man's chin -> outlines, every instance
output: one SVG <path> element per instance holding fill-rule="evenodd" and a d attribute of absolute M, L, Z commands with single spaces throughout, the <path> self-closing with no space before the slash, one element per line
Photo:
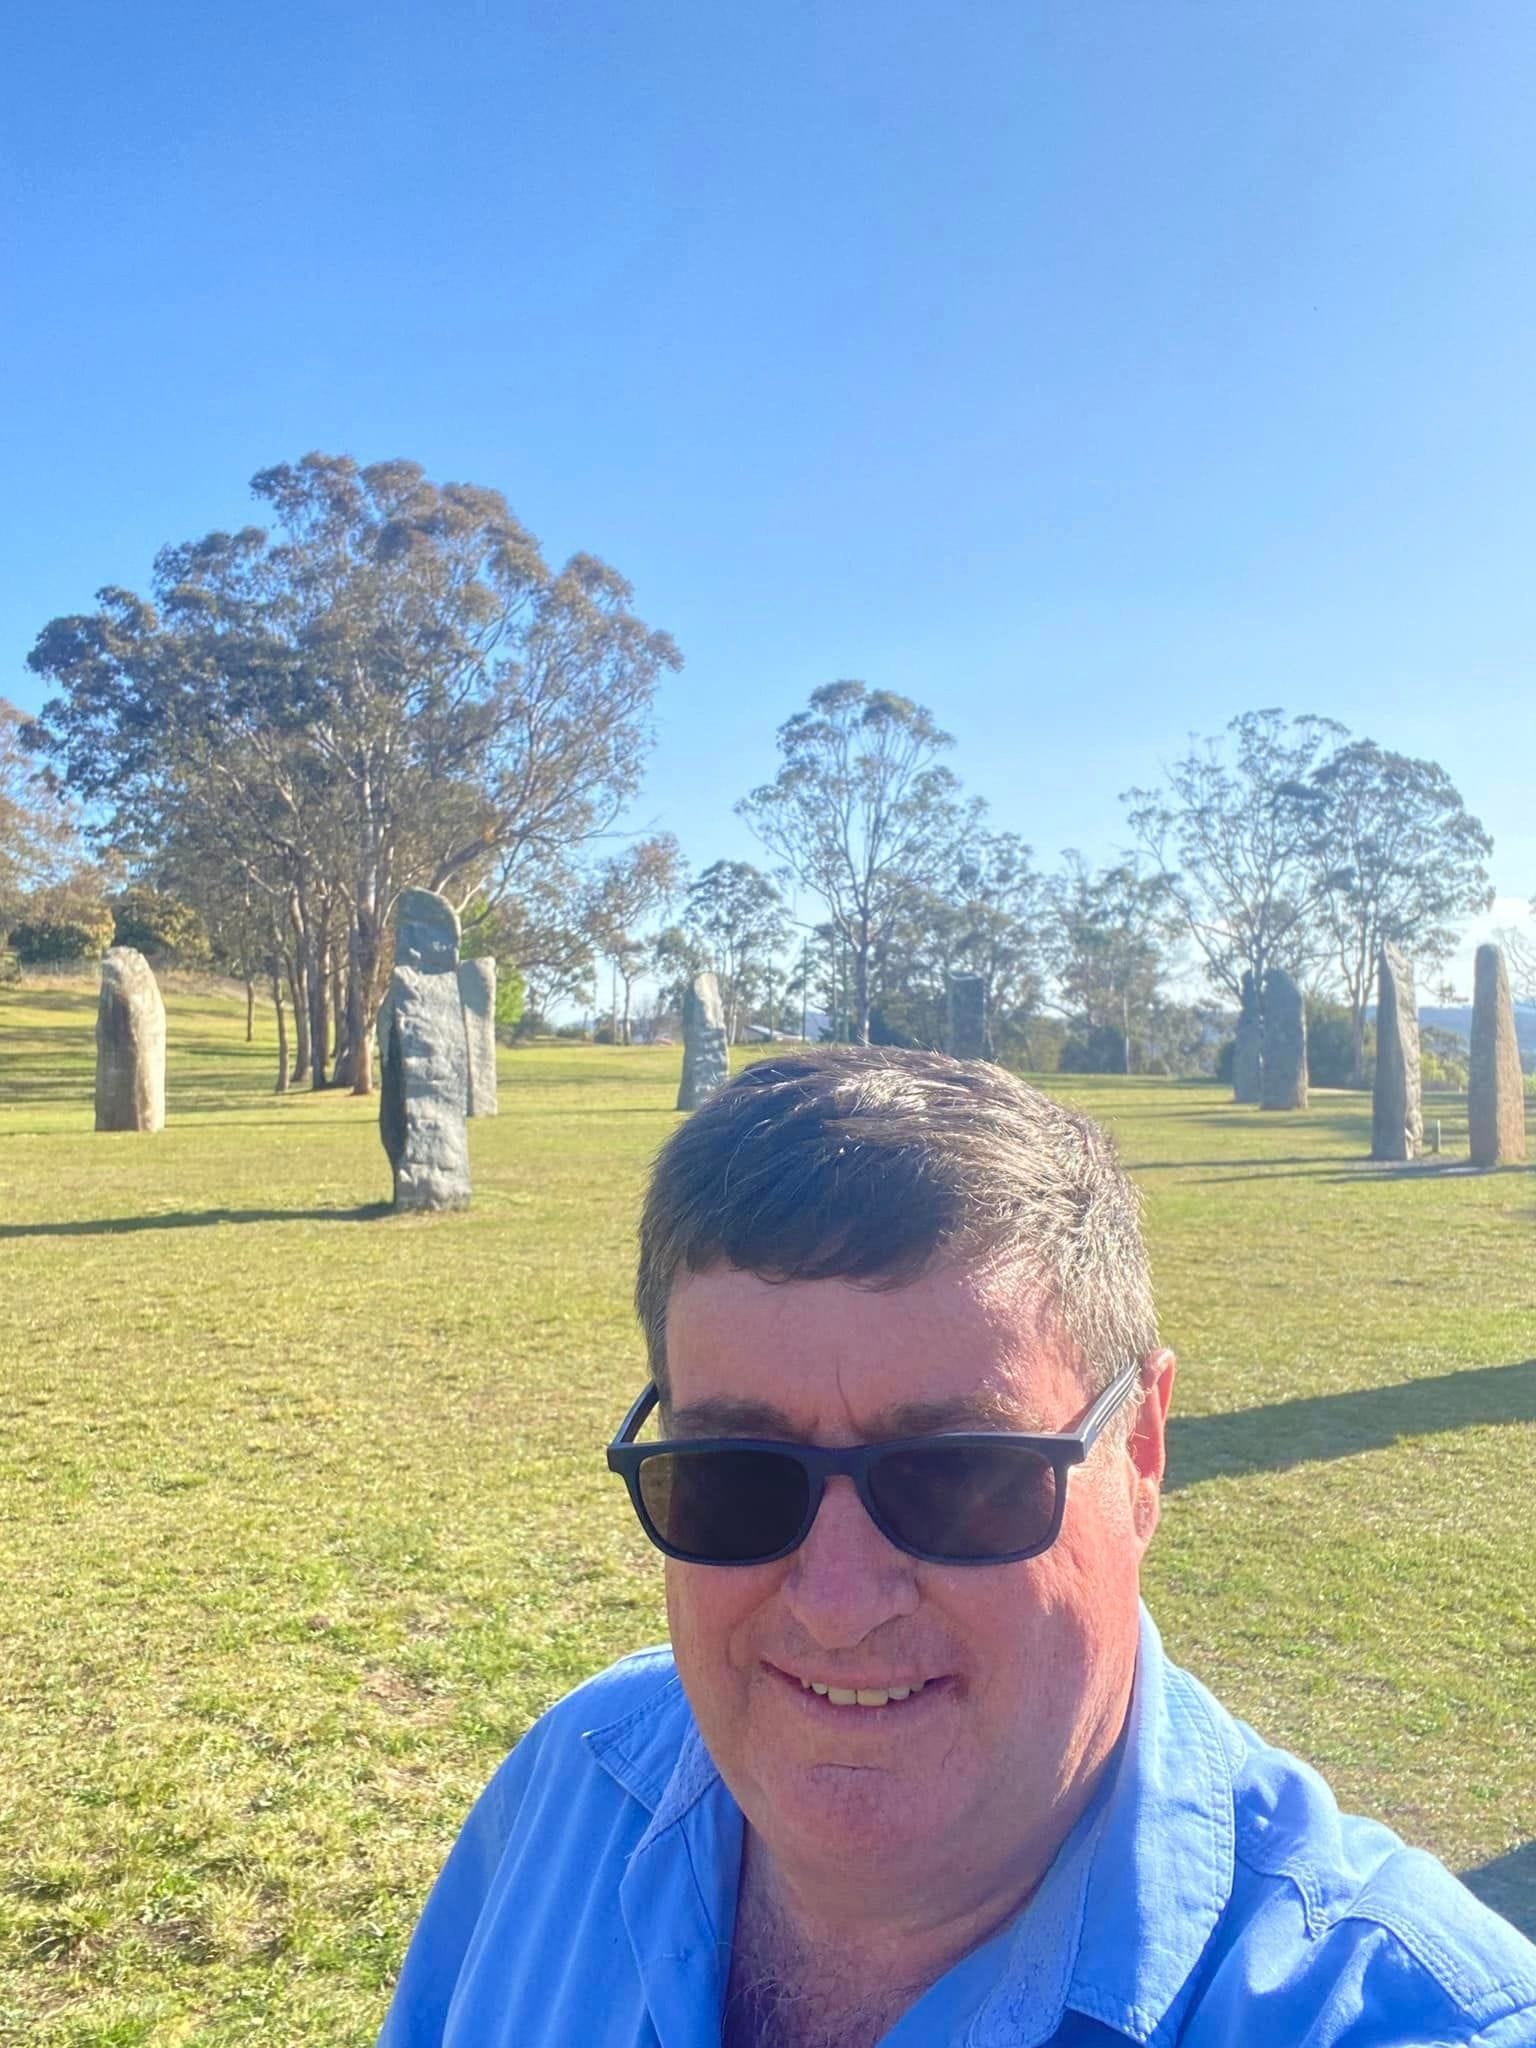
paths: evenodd
<path fill-rule="evenodd" d="M 781 1763 L 776 1769 L 758 1769 L 758 1786 L 765 1824 L 758 1830 L 775 1846 L 827 1867 L 849 1866 L 865 1877 L 871 1873 L 870 1858 L 919 1848 L 942 1819 L 930 1809 L 931 1776 L 903 1768 L 896 1762 L 821 1760 Z"/>

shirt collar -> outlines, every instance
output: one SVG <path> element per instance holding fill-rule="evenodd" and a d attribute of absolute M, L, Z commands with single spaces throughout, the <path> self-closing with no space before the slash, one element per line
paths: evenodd
<path fill-rule="evenodd" d="M 1231 1898 L 1235 1855 L 1234 1788 L 1236 1728 L 1219 1717 L 1200 1688 L 1167 1660 L 1156 1628 L 1143 1608 L 1136 1682 L 1120 1762 L 1106 1796 L 1102 1827 L 1084 1892 L 1081 1938 L 1067 2001 L 1074 2009 L 1144 2043 L 1177 2018 L 1191 1995 L 1195 1969 Z"/>
<path fill-rule="evenodd" d="M 591 1754 L 627 1795 L 638 1801 L 652 1816 L 651 1834 L 679 1820 L 720 1777 L 702 1741 L 675 1670 L 639 1706 L 620 1719 L 584 1733 L 584 1740 Z"/>

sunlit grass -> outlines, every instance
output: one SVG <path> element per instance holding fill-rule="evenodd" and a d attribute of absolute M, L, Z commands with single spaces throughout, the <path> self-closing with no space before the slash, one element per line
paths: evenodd
<path fill-rule="evenodd" d="M 247 1048 L 241 1006 L 216 995 L 172 995 L 170 1121 L 153 1139 L 91 1131 L 89 990 L 0 991 L 0 1275 L 10 1328 L 0 1407 L 0 2041 L 78 2048 L 145 2042 L 341 2048 L 370 2041 L 421 1897 L 474 1791 L 535 1712 L 584 1673 L 663 1631 L 659 1574 L 600 1451 L 643 1371 L 628 1302 L 636 1199 L 647 1160 L 672 1123 L 678 1052 L 552 1048 L 503 1055 L 501 1118 L 471 1126 L 476 1203 L 466 1216 L 395 1219 L 370 1104 L 330 1095 L 272 1096 L 267 1019 Z M 1166 1335 L 1183 1356 L 1170 1493 L 1148 1593 L 1169 1645 L 1243 1715 L 1325 1767 L 1343 1796 L 1484 1879 L 1504 1910 L 1536 1929 L 1536 1628 L 1536 1174 L 1392 1173 L 1366 1165 L 1368 1104 L 1324 1095 L 1305 1116 L 1238 1111 L 1215 1088 L 1063 1079 L 1061 1091 L 1107 1119 L 1145 1191 Z M 1447 1105 L 1447 1164 L 1465 1140 Z"/>

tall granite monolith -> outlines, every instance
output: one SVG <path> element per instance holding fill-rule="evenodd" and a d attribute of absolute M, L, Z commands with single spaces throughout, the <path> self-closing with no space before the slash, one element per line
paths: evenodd
<path fill-rule="evenodd" d="M 1239 1009 L 1233 1055 L 1233 1100 L 1243 1104 L 1258 1104 L 1262 1097 L 1262 1061 L 1263 1019 L 1258 982 L 1252 971 L 1248 970 L 1242 976 Z"/>
<path fill-rule="evenodd" d="M 467 1039 L 457 960 L 459 921 L 451 905 L 430 891 L 404 890 L 396 905 L 396 963 L 380 1015 L 380 1134 L 393 1171 L 395 1208 L 405 1210 L 453 1210 L 469 1206 L 470 1186 L 466 1115 L 469 1081 Z"/>
<path fill-rule="evenodd" d="M 951 975 L 947 987 L 945 1051 L 957 1059 L 980 1060 L 987 1057 L 986 1028 L 986 985 L 983 977 L 975 975 Z"/>
<path fill-rule="evenodd" d="M 1485 1168 L 1523 1162 L 1526 1156 L 1524 1094 L 1515 1023 L 1502 948 L 1484 943 L 1476 951 L 1468 1087 L 1469 1146 L 1472 1165 Z"/>
<path fill-rule="evenodd" d="M 1383 944 L 1377 962 L 1376 1060 L 1373 1098 L 1371 1158 L 1380 1161 L 1413 1161 L 1419 1154 L 1423 1136 L 1419 1030 L 1412 965 L 1394 945 Z"/>
<path fill-rule="evenodd" d="M 1292 976 L 1280 969 L 1268 969 L 1263 980 L 1263 1048 L 1260 1104 L 1265 1111 L 1298 1110 L 1308 1107 L 1308 1077 L 1305 1010 L 1302 992 Z"/>
<path fill-rule="evenodd" d="M 494 957 L 483 957 L 461 962 L 457 970 L 463 1008 L 467 1058 L 467 1116 L 490 1117 L 498 1114 L 495 1023 L 497 966 Z"/>
<path fill-rule="evenodd" d="M 98 1131 L 156 1132 L 163 1128 L 165 1115 L 166 1020 L 163 1001 L 153 973 L 143 955 L 132 947 L 110 947 L 102 961 L 96 1030 L 95 1127 Z"/>
<path fill-rule="evenodd" d="M 684 996 L 683 1015 L 684 1054 L 682 1076 L 676 1105 L 679 1110 L 693 1110 L 729 1077 L 729 1057 L 723 1007 L 716 975 L 708 971 L 695 975 Z"/>

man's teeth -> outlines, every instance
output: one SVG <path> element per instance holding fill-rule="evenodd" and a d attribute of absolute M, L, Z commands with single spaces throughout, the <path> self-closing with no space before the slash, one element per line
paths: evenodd
<path fill-rule="evenodd" d="M 909 1686 L 898 1686 L 885 1689 L 851 1689 L 841 1688 L 801 1678 L 802 1689 L 811 1691 L 835 1706 L 883 1707 L 890 1703 L 904 1701 L 922 1690 L 926 1680 Z"/>

